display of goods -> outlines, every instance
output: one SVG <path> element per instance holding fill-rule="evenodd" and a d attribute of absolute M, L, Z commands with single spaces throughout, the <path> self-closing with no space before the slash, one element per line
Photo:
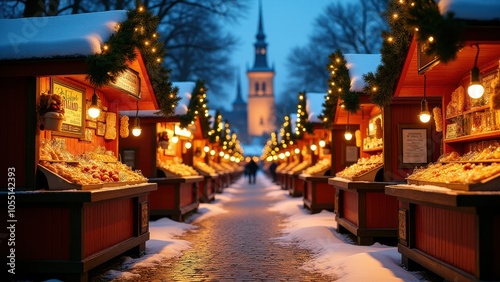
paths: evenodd
<path fill-rule="evenodd" d="M 441 108 L 437 107 L 434 107 L 433 110 L 433 114 L 435 122 L 436 130 L 438 132 L 442 132 L 443 128 L 443 124 L 442 117 Z"/>
<path fill-rule="evenodd" d="M 68 152 L 65 147 L 64 143 L 53 140 L 41 140 L 39 148 L 39 160 L 56 161 L 65 161 L 67 162 L 72 161 L 76 161 L 75 156 Z"/>
<path fill-rule="evenodd" d="M 278 167 L 276 171 L 279 172 L 285 172 L 289 171 L 296 166 L 300 164 L 301 163 L 297 160 L 294 161 L 289 163 L 283 163 L 285 164 L 282 169 L 278 170 Z"/>
<path fill-rule="evenodd" d="M 129 167 L 121 163 L 105 163 L 97 161 L 92 161 L 88 162 L 84 161 L 73 163 L 58 162 L 54 163 L 49 161 L 41 161 L 40 165 L 46 169 L 61 177 L 71 183 L 83 185 L 124 182 L 148 181 L 141 173 L 132 171 Z"/>
<path fill-rule="evenodd" d="M 454 151 L 443 155 L 439 157 L 438 162 L 485 162 L 500 161 L 500 147 L 497 143 L 493 143 L 492 145 L 486 146 L 482 150 L 474 149 L 467 153 L 462 156 L 458 153 Z"/>
<path fill-rule="evenodd" d="M 283 168 L 284 168 L 289 164 L 286 162 L 282 162 L 284 163 L 280 163 L 276 168 L 276 171 L 279 172 L 283 170 Z"/>
<path fill-rule="evenodd" d="M 218 172 L 214 169 L 214 168 L 203 162 L 196 162 L 194 166 L 195 166 L 195 168 L 207 174 L 214 174 Z"/>
<path fill-rule="evenodd" d="M 341 171 L 336 173 L 336 177 L 357 177 L 359 176 L 380 168 L 383 164 L 383 158 L 381 154 L 377 154 L 369 157 L 370 158 L 360 158 L 357 163 L 350 166 Z"/>
<path fill-rule="evenodd" d="M 215 162 L 210 162 L 209 165 L 214 168 L 217 172 L 221 173 L 225 173 L 228 172 L 224 167 L 219 164 Z"/>
<path fill-rule="evenodd" d="M 125 115 L 120 118 L 120 137 L 123 138 L 127 138 L 129 135 L 129 117 Z"/>
<path fill-rule="evenodd" d="M 118 160 L 112 151 L 107 150 L 107 151 L 102 147 L 98 147 L 92 152 L 87 152 L 81 155 L 80 158 L 87 161 L 91 161 L 110 162 L 118 162 Z"/>
<path fill-rule="evenodd" d="M 296 173 L 301 172 L 312 164 L 311 163 L 310 161 L 304 161 L 290 169 L 289 172 Z"/>
<path fill-rule="evenodd" d="M 383 138 L 369 137 L 368 135 L 363 141 L 363 149 L 367 149 L 380 148 L 383 146 Z"/>
<path fill-rule="evenodd" d="M 112 140 L 116 139 L 116 131 L 117 133 L 116 126 L 116 113 L 111 112 L 107 112 L 106 115 L 106 122 L 104 138 L 107 140 Z"/>
<path fill-rule="evenodd" d="M 304 170 L 303 173 L 313 175 L 321 175 L 325 173 L 330 167 L 331 165 L 331 160 L 326 158 L 319 161 L 314 165 Z"/>
<path fill-rule="evenodd" d="M 234 167 L 228 163 L 222 162 L 220 164 L 226 171 L 231 172 L 232 172 L 236 171 Z"/>
<path fill-rule="evenodd" d="M 483 164 L 479 163 L 433 163 L 424 168 L 418 168 L 406 179 L 413 180 L 441 183 L 448 183 L 471 184 L 477 183 L 490 178 L 500 173 L 500 163 Z"/>
<path fill-rule="evenodd" d="M 200 174 L 192 167 L 188 165 L 172 160 L 168 160 L 163 162 L 159 162 L 157 165 L 160 169 L 164 170 L 169 173 L 179 176 L 185 177 L 186 176 L 196 176 Z"/>

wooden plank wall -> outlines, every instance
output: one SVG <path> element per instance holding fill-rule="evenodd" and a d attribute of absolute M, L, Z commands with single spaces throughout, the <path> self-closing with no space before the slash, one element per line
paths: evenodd
<path fill-rule="evenodd" d="M 84 207 L 83 224 L 83 237 L 84 257 L 87 257 L 123 241 L 133 236 L 134 219 L 133 212 L 133 198 L 127 198 L 108 202 Z"/>
<path fill-rule="evenodd" d="M 415 246 L 416 248 L 460 269 L 472 274 L 476 272 L 475 260 L 476 256 L 476 238 L 475 234 L 477 225 L 474 214 L 462 213 L 455 211 L 420 205 L 415 205 Z"/>
<path fill-rule="evenodd" d="M 7 174 L 8 168 L 15 168 L 15 186 L 18 190 L 29 185 L 34 185 L 34 154 L 28 157 L 29 147 L 34 148 L 36 141 L 28 138 L 28 130 L 33 131 L 33 136 L 36 130 L 36 127 L 31 128 L 27 127 L 28 119 L 32 119 L 32 123 L 36 121 L 35 109 L 29 109 L 27 103 L 29 99 L 35 101 L 36 97 L 35 93 L 29 93 L 29 82 L 30 78 L 24 77 L 0 77 L 0 83 L 4 86 L 2 95 L 6 97 L 0 104 L 0 110 L 4 119 L 2 123 L 3 139 L 2 143 L 4 147 L 3 154 L 3 160 L 0 164 L 1 171 Z M 28 158 L 33 158 L 30 163 L 24 161 Z M 7 184 L 3 184 L 1 189 L 6 190 Z M 29 180 L 27 175 L 32 174 Z"/>
<path fill-rule="evenodd" d="M 18 207 L 16 210 L 16 215 L 19 220 L 16 224 L 16 258 L 24 260 L 50 259 L 59 260 L 66 260 L 70 259 L 70 208 L 26 207 Z"/>
<path fill-rule="evenodd" d="M 358 213 L 359 208 L 358 201 L 358 197 L 359 197 L 358 193 L 346 191 L 347 190 L 341 190 L 339 191 L 343 197 L 342 210 L 343 208 L 342 213 L 343 217 L 353 223 L 357 226 L 359 226 Z"/>
<path fill-rule="evenodd" d="M 396 197 L 388 196 L 383 193 L 379 192 L 366 192 L 366 220 L 367 228 L 398 228 L 398 202 Z"/>

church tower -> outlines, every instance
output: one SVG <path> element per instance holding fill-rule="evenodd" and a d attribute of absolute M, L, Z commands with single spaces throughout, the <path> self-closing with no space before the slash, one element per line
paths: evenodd
<path fill-rule="evenodd" d="M 240 141 L 247 142 L 248 140 L 247 134 L 248 130 L 247 125 L 247 103 L 243 100 L 241 90 L 241 86 L 240 75 L 238 72 L 237 77 L 237 93 L 235 101 L 232 103 L 231 126 L 233 129 L 236 128 L 238 129 L 238 138 Z"/>
<path fill-rule="evenodd" d="M 247 70 L 248 86 L 248 103 L 247 107 L 248 133 L 249 136 L 261 136 L 264 134 L 269 134 L 275 130 L 274 97 L 274 68 L 270 68 L 267 63 L 267 44 L 265 41 L 265 35 L 263 30 L 262 11 L 262 5 L 259 0 L 259 16 L 258 29 L 254 45 L 255 51 L 255 60 L 253 68 Z"/>

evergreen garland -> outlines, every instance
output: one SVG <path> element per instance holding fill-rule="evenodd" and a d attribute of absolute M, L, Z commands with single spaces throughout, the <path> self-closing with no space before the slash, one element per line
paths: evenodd
<path fill-rule="evenodd" d="M 329 89 L 323 105 L 323 111 L 318 117 L 322 122 L 325 128 L 331 128 L 332 123 L 336 113 L 336 109 L 339 98 L 348 112 L 355 113 L 360 109 L 360 101 L 357 93 L 350 91 L 351 85 L 351 81 L 345 58 L 343 54 L 340 50 L 336 50 L 335 52 L 329 55 L 329 62 L 326 67 L 330 74 L 328 82 Z"/>
<path fill-rule="evenodd" d="M 304 90 L 303 92 L 299 92 L 298 97 L 297 115 L 297 119 L 295 131 L 297 138 L 300 139 L 302 138 L 305 132 L 310 133 L 314 132 L 313 131 L 312 123 L 309 122 L 308 114 L 306 108 L 306 93 Z"/>
<path fill-rule="evenodd" d="M 381 50 L 381 63 L 377 68 L 376 73 L 369 72 L 363 76 L 366 85 L 364 89 L 364 93 L 371 93 L 371 98 L 373 102 L 381 108 L 389 104 L 393 95 L 396 83 L 404 64 L 411 40 L 411 34 L 405 24 L 404 18 L 405 16 L 404 11 L 406 7 L 403 2 L 396 0 L 390 0 L 388 4 L 388 8 L 385 15 L 391 31 L 384 31 L 382 35 L 384 39 Z"/>
<path fill-rule="evenodd" d="M 211 143 L 217 143 L 219 142 L 222 130 L 223 129 L 222 116 L 219 111 L 218 109 L 215 114 L 214 120 L 212 125 L 212 129 L 208 132 L 210 144 Z"/>
<path fill-rule="evenodd" d="M 181 128 L 185 128 L 195 122 L 197 118 L 200 119 L 200 123 L 203 134 L 207 134 L 210 127 L 209 116 L 208 112 L 209 110 L 207 106 L 208 100 L 206 99 L 207 95 L 207 89 L 203 80 L 197 80 L 194 89 L 193 88 L 186 114 L 179 117 L 180 119 L 180 124 Z"/>
<path fill-rule="evenodd" d="M 175 107 L 180 99 L 177 95 L 178 89 L 173 87 L 170 78 L 171 71 L 164 68 L 162 64 L 163 59 L 166 53 L 164 46 L 156 32 L 158 27 L 158 19 L 145 9 L 140 1 L 136 0 L 136 9 L 128 11 L 127 16 L 127 20 L 120 24 L 117 30 L 102 47 L 101 54 L 90 55 L 86 60 L 88 67 L 87 78 L 92 86 L 97 88 L 105 86 L 117 80 L 115 79 L 127 69 L 127 62 L 131 62 L 136 59 L 135 49 L 140 50 L 142 56 L 161 112 L 164 116 L 168 116 L 174 113 Z"/>
<path fill-rule="evenodd" d="M 463 47 L 463 43 L 459 39 L 465 25 L 462 21 L 455 19 L 454 14 L 449 12 L 445 16 L 441 15 L 438 5 L 432 0 L 418 0 L 409 5 L 404 5 L 406 15 L 404 18 L 408 29 L 413 31 L 418 30 L 416 33 L 417 41 L 425 47 L 425 53 L 430 56 L 437 56 L 441 62 L 446 63 L 455 59 L 458 51 Z"/>

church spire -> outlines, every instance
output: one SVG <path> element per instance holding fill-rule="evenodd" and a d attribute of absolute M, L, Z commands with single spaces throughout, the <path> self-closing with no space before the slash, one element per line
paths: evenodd
<path fill-rule="evenodd" d="M 262 12 L 262 4 L 261 0 L 259 0 L 259 12 L 258 29 L 256 37 L 256 42 L 254 43 L 255 51 L 255 61 L 253 70 L 263 71 L 261 70 L 271 70 L 267 64 L 267 44 L 265 41 L 265 35 L 263 27 Z"/>
<path fill-rule="evenodd" d="M 241 82 L 240 77 L 238 72 L 237 77 L 237 95 L 235 101 L 234 100 L 233 105 L 242 104 L 246 104 L 243 99 L 242 97 L 241 90 Z"/>

